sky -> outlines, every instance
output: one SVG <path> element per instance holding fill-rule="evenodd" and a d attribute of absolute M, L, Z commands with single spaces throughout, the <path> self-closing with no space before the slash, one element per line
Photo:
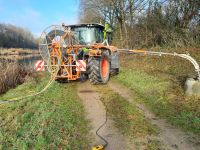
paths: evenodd
<path fill-rule="evenodd" d="M 39 36 L 46 27 L 52 25 L 56 25 L 64 23 L 67 24 L 74 24 L 78 22 L 79 4 L 79 0 L 0 0 L 0 23 L 12 24 L 21 27 L 25 28 L 31 31 L 35 36 Z"/>

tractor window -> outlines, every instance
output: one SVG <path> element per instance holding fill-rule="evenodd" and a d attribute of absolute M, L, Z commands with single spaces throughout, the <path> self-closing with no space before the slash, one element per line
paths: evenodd
<path fill-rule="evenodd" d="M 101 29 L 97 28 L 95 29 L 96 43 L 102 43 L 103 41 L 103 33 Z"/>
<path fill-rule="evenodd" d="M 94 28 L 82 27 L 78 27 L 71 30 L 73 31 L 76 38 L 77 39 L 79 40 L 79 44 L 83 45 L 87 45 L 93 43 L 97 42 L 96 41 L 95 33 L 94 32 Z"/>

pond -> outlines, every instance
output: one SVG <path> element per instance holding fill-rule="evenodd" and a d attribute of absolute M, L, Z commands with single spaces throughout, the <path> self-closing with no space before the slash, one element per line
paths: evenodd
<path fill-rule="evenodd" d="M 42 59 L 40 55 L 0 55 L 0 64 L 15 63 L 16 63 L 25 67 L 27 67 L 33 69 L 34 69 L 34 64 L 35 64 L 37 60 L 41 60 Z"/>

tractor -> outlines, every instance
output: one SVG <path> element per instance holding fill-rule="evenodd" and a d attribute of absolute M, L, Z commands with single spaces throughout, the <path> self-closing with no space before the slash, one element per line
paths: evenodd
<path fill-rule="evenodd" d="M 119 70 L 119 53 L 116 47 L 110 46 L 112 38 L 111 37 L 112 31 L 108 26 L 104 26 L 100 24 L 92 23 L 94 24 L 83 24 L 71 25 L 51 26 L 45 29 L 41 36 L 39 46 L 39 50 L 42 57 L 46 64 L 47 68 L 50 73 L 55 75 L 55 80 L 60 81 L 69 81 L 88 78 L 92 84 L 105 84 L 109 81 L 110 75 L 118 74 Z"/>

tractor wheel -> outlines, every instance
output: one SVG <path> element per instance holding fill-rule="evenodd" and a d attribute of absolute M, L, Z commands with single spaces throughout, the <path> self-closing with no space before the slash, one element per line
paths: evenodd
<path fill-rule="evenodd" d="M 105 51 L 103 52 L 101 57 L 90 57 L 88 61 L 88 75 L 89 79 L 92 84 L 106 84 L 108 82 L 110 75 L 110 65 L 109 52 L 107 51 Z"/>

